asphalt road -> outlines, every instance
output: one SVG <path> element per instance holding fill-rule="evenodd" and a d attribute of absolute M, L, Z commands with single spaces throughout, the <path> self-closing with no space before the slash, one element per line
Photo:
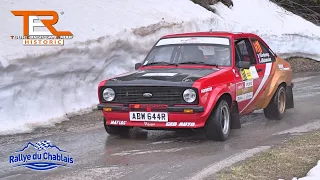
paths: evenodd
<path fill-rule="evenodd" d="M 241 129 L 232 131 L 229 140 L 222 142 L 207 141 L 202 133 L 189 132 L 149 131 L 134 129 L 128 137 L 109 136 L 105 131 L 101 120 L 102 114 L 98 110 L 87 114 L 73 117 L 69 120 L 58 124 L 54 127 L 40 128 L 31 133 L 6 136 L 0 136 L 0 179 L 72 179 L 188 179 L 200 179 L 206 177 L 212 177 L 212 173 L 243 159 L 302 132 L 320 128 L 320 73 L 310 73 L 306 74 L 295 74 L 294 86 L 295 109 L 288 110 L 284 119 L 280 121 L 271 121 L 266 119 L 260 110 L 251 116 L 242 118 L 243 124 Z M 29 141 L 36 142 L 42 140 L 49 140 L 68 152 L 74 159 L 73 167 L 59 167 L 54 170 L 42 172 L 32 170 L 22 167 L 13 167 L 9 162 L 9 157 L 15 151 L 26 145 Z"/>

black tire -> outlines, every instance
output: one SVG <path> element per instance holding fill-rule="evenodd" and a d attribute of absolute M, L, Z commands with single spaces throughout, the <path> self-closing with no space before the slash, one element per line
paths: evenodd
<path fill-rule="evenodd" d="M 279 120 L 283 119 L 286 109 L 286 90 L 285 86 L 281 85 L 282 86 L 279 86 L 276 92 L 272 98 L 268 105 L 264 110 L 264 113 L 265 117 L 271 120 Z"/>
<path fill-rule="evenodd" d="M 111 135 L 124 135 L 128 134 L 130 129 L 129 127 L 121 126 L 114 126 L 106 125 L 106 120 L 104 117 L 104 121 L 103 121 L 106 132 Z"/>
<path fill-rule="evenodd" d="M 222 99 L 218 103 L 209 117 L 204 128 L 205 133 L 207 138 L 211 140 L 220 141 L 224 141 L 228 139 L 230 132 L 230 126 L 231 118 L 230 109 L 229 105 L 226 100 Z"/>
<path fill-rule="evenodd" d="M 286 101 L 286 109 L 290 109 L 294 108 L 294 100 L 292 86 L 287 86 L 286 93 L 287 96 L 285 97 L 287 98 Z"/>

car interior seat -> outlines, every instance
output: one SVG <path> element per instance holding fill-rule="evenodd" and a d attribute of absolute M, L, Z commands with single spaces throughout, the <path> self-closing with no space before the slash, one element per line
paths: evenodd
<path fill-rule="evenodd" d="M 249 62 L 251 62 L 250 57 L 249 55 L 243 55 L 243 60 Z"/>

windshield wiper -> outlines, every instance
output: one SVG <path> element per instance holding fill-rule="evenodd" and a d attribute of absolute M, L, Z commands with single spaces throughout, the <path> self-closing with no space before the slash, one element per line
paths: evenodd
<path fill-rule="evenodd" d="M 216 66 L 218 69 L 218 64 L 214 63 L 215 64 L 211 64 L 203 62 L 190 61 L 188 62 L 182 62 L 177 64 L 198 64 L 212 66 Z"/>
<path fill-rule="evenodd" d="M 166 62 L 162 61 L 158 62 L 155 62 L 149 63 L 145 65 L 142 66 L 158 65 L 176 65 L 177 67 L 177 64 L 173 63 Z"/>

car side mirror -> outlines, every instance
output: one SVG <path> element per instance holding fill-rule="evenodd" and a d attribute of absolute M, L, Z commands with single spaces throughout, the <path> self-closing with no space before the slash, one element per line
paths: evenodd
<path fill-rule="evenodd" d="M 240 61 L 237 63 L 237 67 L 240 68 L 249 69 L 251 65 L 251 63 L 246 61 Z"/>
<path fill-rule="evenodd" d="M 135 66 L 135 70 L 139 69 L 142 65 L 142 63 L 136 63 Z"/>

